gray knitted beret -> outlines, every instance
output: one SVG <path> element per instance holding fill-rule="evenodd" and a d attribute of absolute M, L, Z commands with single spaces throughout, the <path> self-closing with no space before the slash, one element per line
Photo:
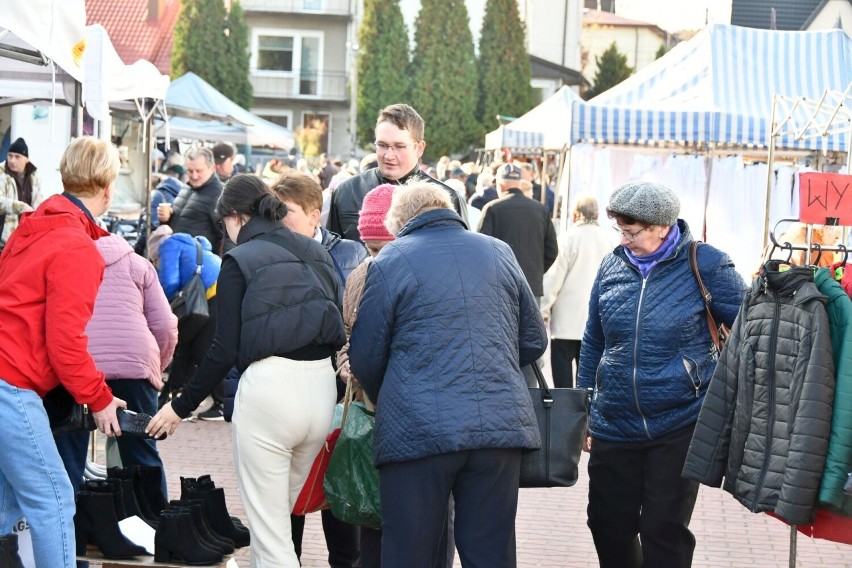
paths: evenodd
<path fill-rule="evenodd" d="M 680 209 L 680 202 L 678 196 L 670 189 L 654 182 L 633 182 L 620 187 L 611 195 L 608 210 L 613 213 L 627 216 L 652 225 L 673 226 L 677 221 Z"/>

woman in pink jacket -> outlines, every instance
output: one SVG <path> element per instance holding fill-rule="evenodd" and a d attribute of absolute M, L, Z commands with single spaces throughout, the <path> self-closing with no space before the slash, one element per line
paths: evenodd
<path fill-rule="evenodd" d="M 99 289 L 92 318 L 86 329 L 89 351 L 114 394 L 126 401 L 128 410 L 154 415 L 158 409 L 158 394 L 163 385 L 162 372 L 172 359 L 177 340 L 177 319 L 172 312 L 153 265 L 135 252 L 122 236 L 112 234 L 96 240 L 96 245 L 106 264 L 103 281 Z M 164 499 L 166 495 L 166 483 L 163 465 L 154 438 L 121 436 L 116 439 L 123 466 L 139 465 L 159 468 Z M 82 480 L 88 442 L 88 433 L 79 434 L 57 434 L 57 444 L 76 491 Z"/>

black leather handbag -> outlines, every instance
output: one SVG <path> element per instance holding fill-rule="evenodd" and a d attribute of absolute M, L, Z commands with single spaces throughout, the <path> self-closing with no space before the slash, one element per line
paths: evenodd
<path fill-rule="evenodd" d="M 586 434 L 591 390 L 578 388 L 549 388 L 540 369 L 537 364 L 532 364 L 538 385 L 529 389 L 540 431 L 542 444 L 542 449 L 525 453 L 522 457 L 519 487 L 523 488 L 542 487 L 568 487 L 574 485 L 578 478 L 578 468 L 583 444 Z"/>
<path fill-rule="evenodd" d="M 43 399 L 43 404 L 48 415 L 51 431 L 56 434 L 87 431 L 92 431 L 96 429 L 94 418 L 87 405 L 77 403 L 64 386 L 60 385 L 47 393 Z"/>
<path fill-rule="evenodd" d="M 171 309 L 178 319 L 178 332 L 180 340 L 183 343 L 190 340 L 202 329 L 209 319 L 209 310 L 206 295 L 206 290 L 201 278 L 202 262 L 202 248 L 200 243 L 196 240 L 197 253 L 196 268 L 195 274 L 170 302 Z"/>

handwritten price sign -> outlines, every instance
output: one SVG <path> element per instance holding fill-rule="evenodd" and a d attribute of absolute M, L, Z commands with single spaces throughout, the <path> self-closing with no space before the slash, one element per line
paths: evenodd
<path fill-rule="evenodd" d="M 802 223 L 825 224 L 827 218 L 839 218 L 839 225 L 852 225 L 852 175 L 807 172 L 800 174 L 800 207 L 799 218 Z"/>

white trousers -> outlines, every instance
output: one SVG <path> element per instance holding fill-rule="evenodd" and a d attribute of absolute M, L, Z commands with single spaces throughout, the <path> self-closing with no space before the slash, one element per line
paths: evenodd
<path fill-rule="evenodd" d="M 329 358 L 319 361 L 296 361 L 278 357 L 270 357 L 251 364 L 242 375 L 236 395 L 232 421 L 233 446 L 237 477 L 251 532 L 251 568 L 299 568 L 299 562 L 295 553 L 291 535 L 290 514 L 314 461 L 325 441 L 330 429 L 337 395 L 335 374 Z"/>

